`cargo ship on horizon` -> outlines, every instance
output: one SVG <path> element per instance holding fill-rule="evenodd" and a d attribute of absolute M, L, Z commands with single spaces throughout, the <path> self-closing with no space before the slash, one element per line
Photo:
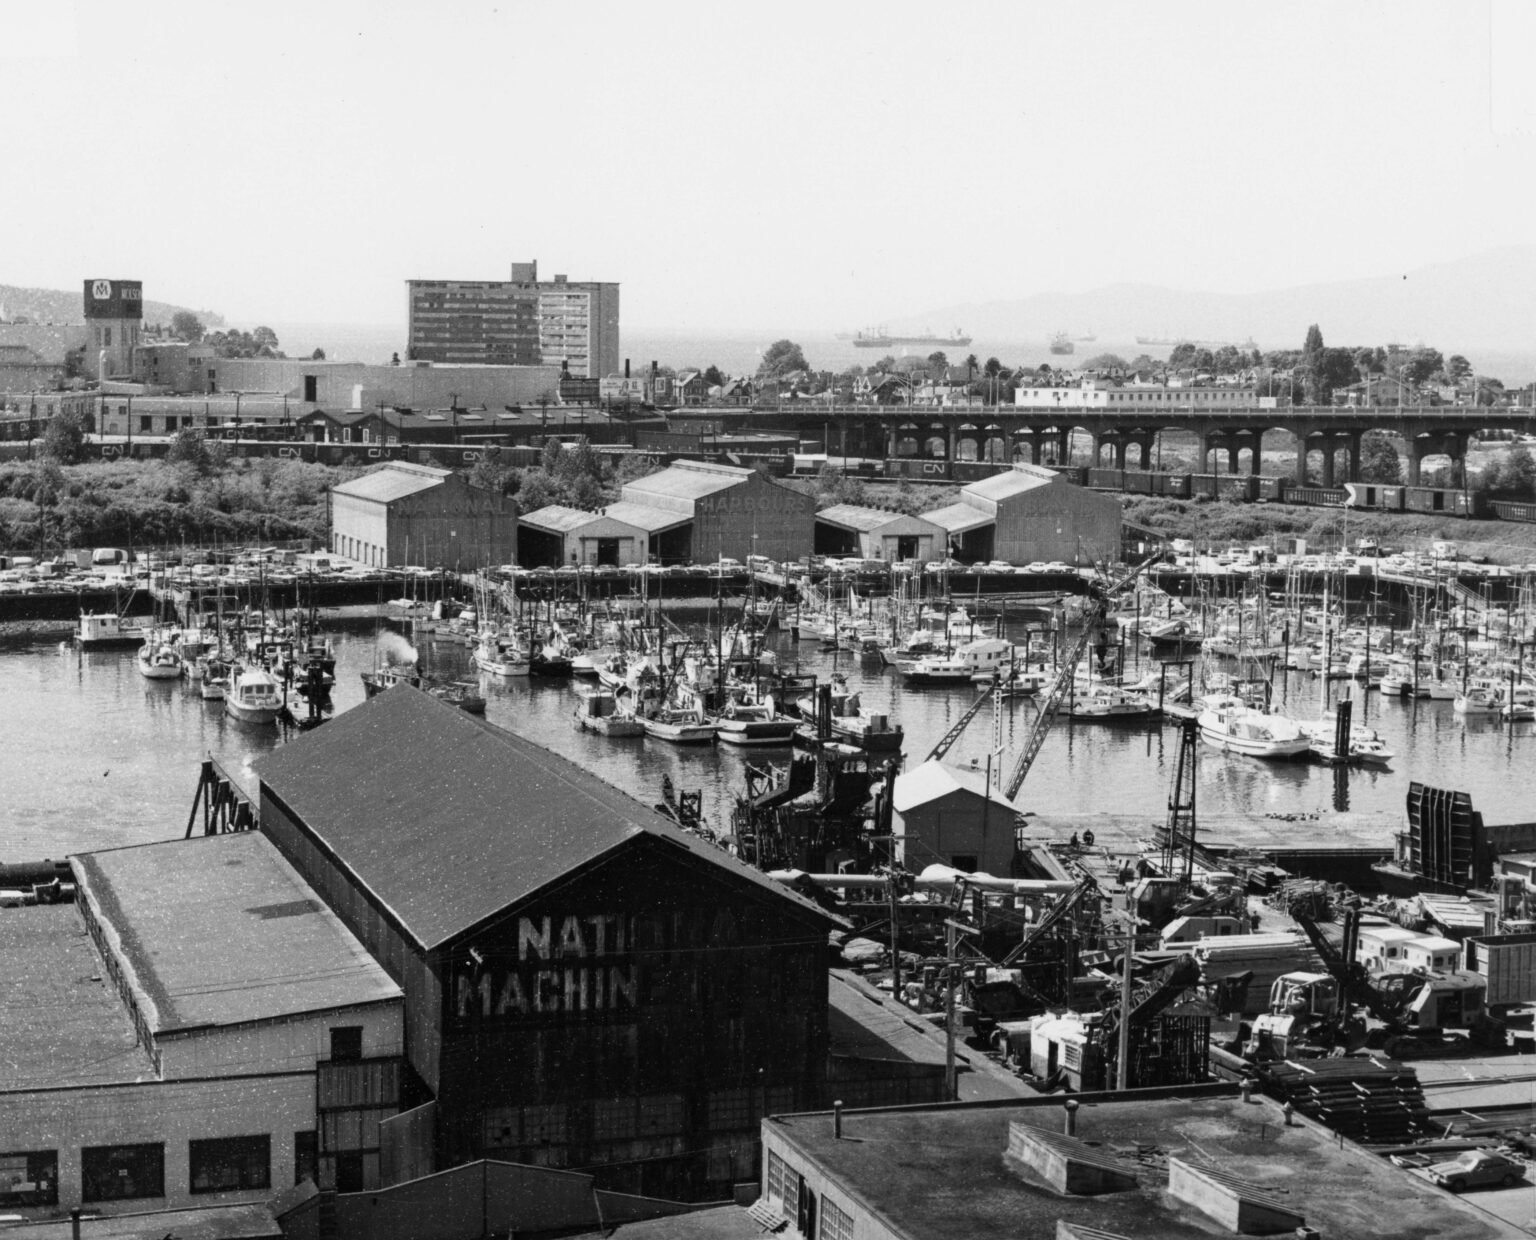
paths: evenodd
<path fill-rule="evenodd" d="M 973 337 L 962 333 L 957 327 L 951 335 L 941 336 L 933 334 L 929 331 L 922 334 L 893 334 L 882 328 L 878 330 L 861 331 L 853 336 L 852 341 L 856 348 L 882 348 L 913 345 L 942 345 L 958 347 L 970 346 Z"/>

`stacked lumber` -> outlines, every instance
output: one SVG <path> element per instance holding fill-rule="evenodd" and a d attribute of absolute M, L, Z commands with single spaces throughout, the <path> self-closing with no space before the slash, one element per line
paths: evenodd
<path fill-rule="evenodd" d="M 1247 1017 L 1267 1012 L 1272 983 L 1283 974 L 1291 972 L 1320 972 L 1323 967 L 1309 941 L 1298 932 L 1270 932 L 1199 939 L 1193 946 L 1193 953 L 1201 969 L 1201 983 L 1210 986 L 1224 979 L 1246 972 L 1250 974 L 1241 1013 Z"/>
<path fill-rule="evenodd" d="M 1378 1058 L 1329 1058 L 1310 1060 L 1290 1060 L 1259 1066 L 1263 1090 L 1278 1101 L 1291 1103 L 1297 1113 L 1308 1116 L 1356 1142 L 1377 1146 L 1410 1142 L 1429 1131 L 1429 1111 L 1414 1069 L 1394 1060 Z"/>

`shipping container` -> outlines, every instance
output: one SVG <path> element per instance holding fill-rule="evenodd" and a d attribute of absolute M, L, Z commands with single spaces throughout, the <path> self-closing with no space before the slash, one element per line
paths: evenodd
<path fill-rule="evenodd" d="M 1536 504 L 1505 501 L 1491 501 L 1490 506 L 1491 510 L 1499 519 L 1520 522 L 1536 522 Z"/>
<path fill-rule="evenodd" d="M 1217 474 L 1191 474 L 1190 479 L 1190 491 L 1191 497 L 1205 497 L 1211 499 L 1217 498 L 1219 493 L 1219 479 Z"/>
<path fill-rule="evenodd" d="M 1286 494 L 1288 503 L 1313 506 L 1342 506 L 1346 499 L 1346 492 L 1340 488 L 1305 487 L 1297 486 L 1288 488 Z"/>
<path fill-rule="evenodd" d="M 1484 495 L 1480 492 L 1476 492 L 1461 490 L 1452 493 L 1451 509 L 1457 516 L 1466 517 L 1477 517 L 1482 515 L 1486 507 L 1486 501 Z"/>
<path fill-rule="evenodd" d="M 1479 937 L 1467 940 L 1464 946 L 1464 966 L 1468 971 L 1479 973 L 1487 980 L 1486 1005 L 1491 1008 L 1529 1003 L 1536 999 L 1536 932 Z"/>
<path fill-rule="evenodd" d="M 1257 481 L 1257 499 L 1270 502 L 1283 502 L 1290 480 L 1282 476 L 1271 477 L 1265 476 L 1260 476 Z"/>
<path fill-rule="evenodd" d="M 1107 469 L 1090 467 L 1087 472 L 1087 487 L 1094 489 L 1120 491 L 1125 489 L 1125 472 L 1117 469 Z"/>
<path fill-rule="evenodd" d="M 1217 487 L 1219 498 L 1236 502 L 1253 502 L 1257 495 L 1257 478 L 1252 475 L 1230 475 L 1226 476 L 1217 476 Z"/>
<path fill-rule="evenodd" d="M 1454 498 L 1459 492 L 1442 488 L 1418 487 L 1411 486 L 1404 488 L 1404 506 L 1406 511 L 1421 512 L 1450 512 L 1454 510 Z"/>
<path fill-rule="evenodd" d="M 1381 486 L 1379 490 L 1380 507 L 1384 511 L 1402 512 L 1404 508 L 1405 498 L 1403 486 Z"/>
<path fill-rule="evenodd" d="M 1160 474 L 1154 476 L 1152 493 L 1173 498 L 1189 498 L 1191 494 L 1191 476 L 1187 474 Z"/>
<path fill-rule="evenodd" d="M 1138 471 L 1126 470 L 1124 474 L 1124 490 L 1131 493 L 1142 494 L 1153 494 L 1154 480 L 1158 475 L 1145 471 Z"/>

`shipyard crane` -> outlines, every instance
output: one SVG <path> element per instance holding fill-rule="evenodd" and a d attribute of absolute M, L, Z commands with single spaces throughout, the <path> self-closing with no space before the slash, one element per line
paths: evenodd
<path fill-rule="evenodd" d="M 995 696 L 995 677 L 993 683 L 988 685 L 954 725 L 949 729 L 928 754 L 926 761 L 932 761 L 942 759 L 956 742 L 977 713 Z"/>
<path fill-rule="evenodd" d="M 1055 680 L 1042 703 L 1029 735 L 1004 785 L 1004 800 L 1011 802 L 1017 794 L 1049 732 L 1062 702 L 1073 684 L 1078 663 L 1099 629 L 1108 611 L 1112 597 L 1135 580 L 1153 560 L 1149 558 L 1116 580 L 1099 589 L 1084 619 L 1083 629 L 1062 662 Z"/>

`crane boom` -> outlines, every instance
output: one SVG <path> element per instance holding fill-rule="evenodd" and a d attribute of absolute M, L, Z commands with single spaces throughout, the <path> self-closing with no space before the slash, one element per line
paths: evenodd
<path fill-rule="evenodd" d="M 1085 617 L 1083 630 L 1063 660 L 1056 679 L 1050 688 L 1004 787 L 1004 799 L 1011 802 L 1017 794 L 1051 727 L 1061 703 L 1073 683 L 1078 663 L 1108 611 L 1113 595 L 1135 580 L 1151 561 L 1150 557 L 1116 581 L 1108 584 L 1099 592 Z"/>
<path fill-rule="evenodd" d="M 993 687 L 989 684 L 954 725 L 950 728 L 929 753 L 926 760 L 931 761 L 943 758 L 978 712 L 993 696 Z"/>

